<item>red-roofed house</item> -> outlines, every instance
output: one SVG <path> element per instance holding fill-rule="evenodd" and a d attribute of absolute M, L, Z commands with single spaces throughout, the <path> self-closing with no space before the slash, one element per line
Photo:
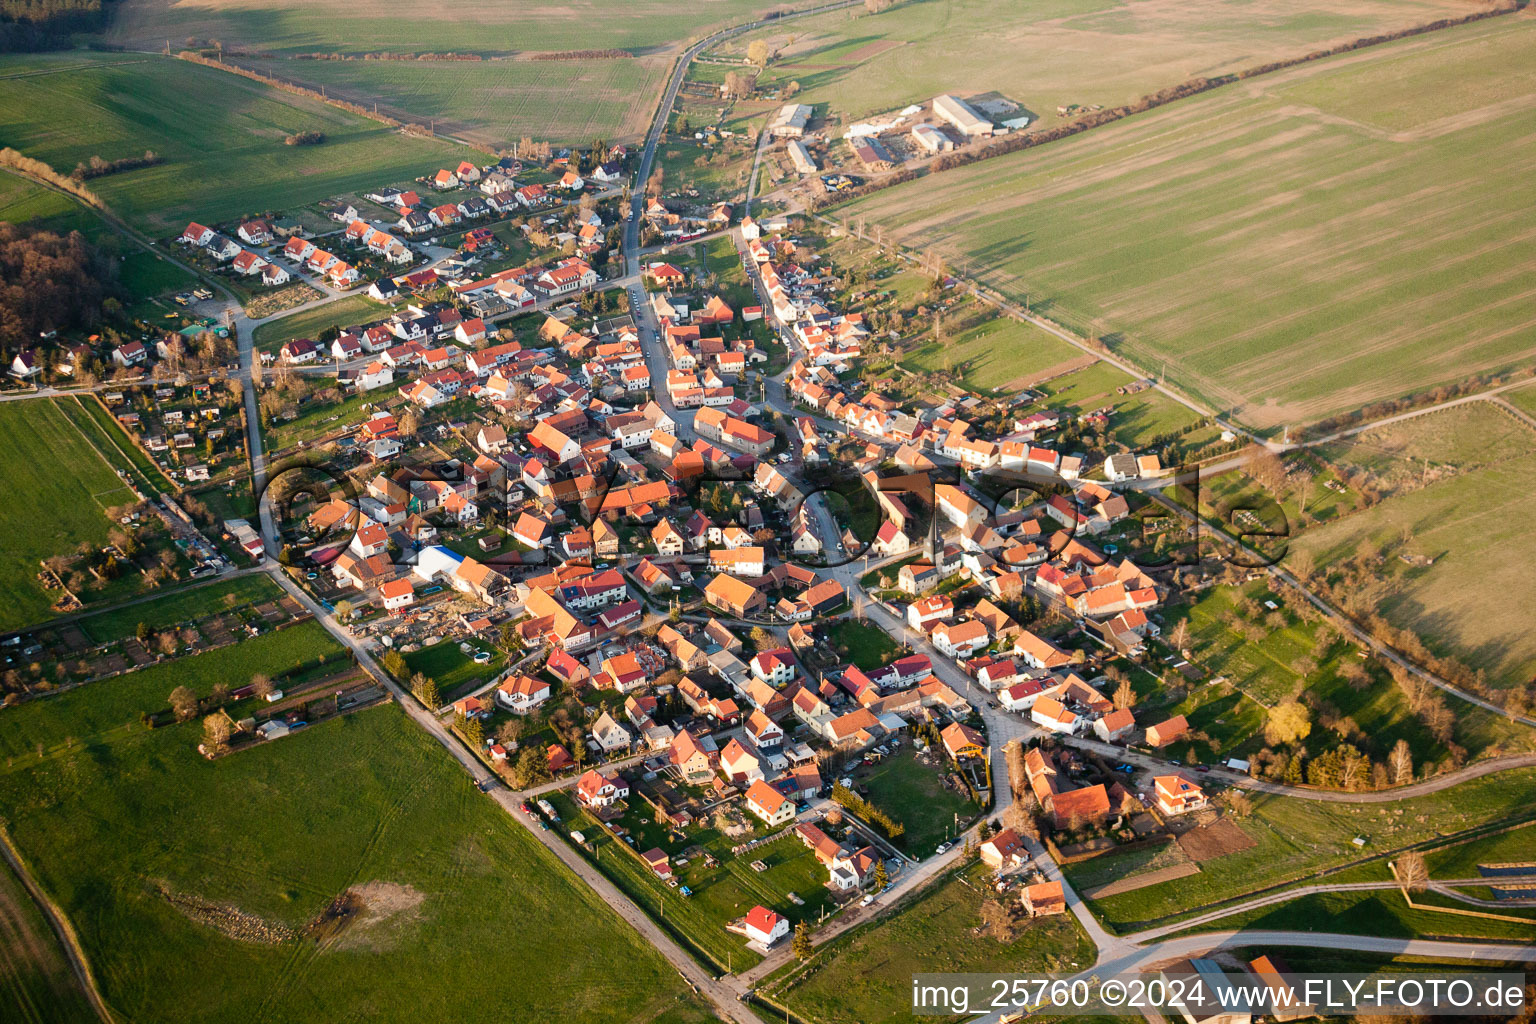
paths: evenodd
<path fill-rule="evenodd" d="M 749 940 L 759 943 L 765 947 L 770 946 L 788 936 L 790 928 L 788 919 L 759 905 L 753 907 L 744 918 L 744 928 Z"/>

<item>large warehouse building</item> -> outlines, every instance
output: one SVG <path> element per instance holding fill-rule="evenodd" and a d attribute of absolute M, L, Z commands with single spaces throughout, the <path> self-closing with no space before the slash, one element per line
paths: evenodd
<path fill-rule="evenodd" d="M 802 175 L 815 174 L 819 168 L 804 143 L 796 139 L 790 139 L 786 145 L 789 156 L 797 172 Z"/>
<path fill-rule="evenodd" d="M 991 136 L 994 132 L 993 123 L 988 119 L 982 117 L 965 102 L 952 95 L 946 94 L 935 98 L 932 104 L 934 112 L 963 134 L 969 137 Z"/>
<path fill-rule="evenodd" d="M 812 106 L 801 104 L 785 104 L 774 117 L 768 129 L 770 135 L 777 138 L 799 138 L 803 136 L 807 125 L 813 113 Z"/>

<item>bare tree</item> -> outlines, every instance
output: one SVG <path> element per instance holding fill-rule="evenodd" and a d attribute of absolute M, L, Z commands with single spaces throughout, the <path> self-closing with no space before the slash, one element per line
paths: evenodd
<path fill-rule="evenodd" d="M 205 717 L 203 722 L 204 728 L 204 741 L 207 746 L 216 751 L 224 751 L 232 734 L 232 728 L 228 718 L 223 713 L 215 713 Z"/>
<path fill-rule="evenodd" d="M 1422 854 L 1416 851 L 1411 851 L 1399 857 L 1395 863 L 1396 875 L 1401 886 L 1409 892 L 1424 892 L 1429 880 L 1429 873 Z"/>
<path fill-rule="evenodd" d="M 1414 773 L 1411 748 L 1406 740 L 1400 738 L 1391 751 L 1388 764 L 1391 780 L 1394 785 L 1402 785 L 1412 781 Z"/>

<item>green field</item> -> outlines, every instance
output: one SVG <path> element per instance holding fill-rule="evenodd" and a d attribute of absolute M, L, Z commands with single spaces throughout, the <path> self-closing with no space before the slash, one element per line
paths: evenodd
<path fill-rule="evenodd" d="M 892 916 L 858 928 L 822 948 L 804 971 L 764 986 L 776 1002 L 786 1003 L 798 1018 L 816 1024 L 894 1024 L 912 1020 L 912 975 L 929 972 L 969 972 L 1051 970 L 1066 972 L 1093 963 L 1095 949 L 1069 914 L 1025 922 L 1017 938 L 1007 944 L 989 935 L 973 934 L 981 923 L 979 909 L 987 896 L 990 871 L 977 864 L 930 886 Z"/>
<path fill-rule="evenodd" d="M 147 452 L 135 445 L 122 426 L 100 401 L 87 396 L 77 396 L 73 403 L 66 401 L 60 407 L 82 431 L 89 435 L 100 451 L 121 453 L 126 459 L 141 488 L 152 494 L 157 491 L 164 493 L 173 493 L 179 490 L 165 475 Z"/>
<path fill-rule="evenodd" d="M 1109 928 L 1123 932 L 1139 930 L 1170 916 L 1180 915 L 1217 901 L 1236 900 L 1244 894 L 1282 883 L 1316 880 L 1319 871 L 1518 814 L 1527 814 L 1536 791 L 1536 769 L 1516 769 L 1465 782 L 1435 794 L 1379 804 L 1338 804 L 1269 795 L 1253 794 L 1254 813 L 1236 824 L 1256 845 L 1200 863 L 1200 873 L 1089 901 L 1097 917 Z M 1158 855 L 1161 859 L 1153 864 L 1154 850 L 1140 849 L 1112 853 L 1063 868 L 1079 892 L 1165 864 L 1169 855 L 1183 857 L 1177 849 Z M 1367 843 L 1358 849 L 1351 840 L 1362 835 Z"/>
<path fill-rule="evenodd" d="M 940 373 L 973 390 L 1005 390 L 1025 387 L 1035 378 L 1079 359 L 1084 353 L 1049 333 L 1027 322 L 1001 316 L 953 335 L 943 343 L 931 342 L 905 354 L 900 361 L 904 367 L 917 372 Z"/>
<path fill-rule="evenodd" d="M 0 221 L 15 223 L 29 223 L 38 228 L 63 233 L 75 230 L 90 234 L 99 229 L 100 221 L 72 198 L 9 172 L 0 171 Z"/>
<path fill-rule="evenodd" d="M 1527 484 L 1536 467 L 1536 453 L 1465 472 L 1387 500 L 1348 517 L 1308 529 L 1290 543 L 1292 550 L 1309 556 L 1320 569 L 1355 553 L 1367 538 L 1391 554 L 1382 562 L 1381 575 L 1387 584 L 1377 609 L 1393 624 L 1416 631 L 1434 652 L 1453 654 L 1475 669 L 1482 669 L 1493 686 L 1524 685 L 1536 672 L 1536 637 L 1528 627 L 1528 609 L 1536 605 L 1536 582 L 1524 568 L 1531 561 L 1532 543 L 1529 524 L 1536 520 L 1536 500 Z M 1434 559 L 1431 565 L 1408 565 L 1396 557 L 1399 551 Z"/>
<path fill-rule="evenodd" d="M 977 276 L 1005 293 L 1028 292 L 1039 308 L 1197 394 L 1260 427 L 1294 424 L 1508 364 L 1530 352 L 1533 336 L 1529 311 L 1536 286 L 1528 274 L 1528 195 L 1523 183 L 1536 168 L 1536 141 L 1524 112 L 1536 88 L 1526 71 L 1536 48 L 1536 22 L 1504 18 L 1403 41 L 1229 87 L 1041 149 L 1003 157 L 875 193 L 847 210 L 884 225 L 905 242 L 957 252 L 985 268 Z M 1385 60 L 1397 69 L 1395 104 L 1423 103 L 1427 117 L 1444 108 L 1440 75 L 1449 63 L 1482 85 L 1457 90 L 1472 107 L 1396 132 L 1358 121 L 1344 99 Z M 1308 88 L 1319 106 L 1300 105 L 1289 92 Z M 1491 88 L 1505 97 L 1501 104 L 1477 105 Z"/>
<path fill-rule="evenodd" d="M 238 76 L 165 57 L 87 56 L 77 52 L 64 55 L 6 55 L 0 62 L 0 139 L 29 156 L 44 160 L 63 174 L 95 154 L 109 160 L 155 150 L 164 163 L 91 180 L 90 188 L 124 218 L 158 236 L 178 235 L 189 219 L 211 224 L 245 214 L 301 207 L 325 197 L 429 173 L 464 154 L 462 147 L 400 134 L 388 126 L 303 97 L 288 94 Z M 300 130 L 321 130 L 327 139 L 319 146 L 286 146 L 283 138 Z"/>
<path fill-rule="evenodd" d="M 312 339 L 329 327 L 345 328 L 372 321 L 383 316 L 388 307 L 362 294 L 353 294 L 282 317 L 266 321 L 256 327 L 252 337 L 253 342 L 259 351 L 274 351 L 290 340 L 307 337 Z"/>
<path fill-rule="evenodd" d="M 1345 41 L 1466 11 L 1459 4 L 1441 2 L 1357 2 L 1346 7 L 1309 0 L 1281 0 L 1261 6 L 1228 2 L 1195 6 L 1163 0 L 1083 0 L 1047 5 L 999 5 L 981 0 L 905 0 L 877 17 L 852 17 L 846 10 L 815 16 L 726 41 L 717 51 L 740 56 L 753 39 L 767 39 L 784 53 L 761 80 L 762 85 L 800 82 L 798 101 L 828 106 L 847 119 L 930 101 L 936 94 L 998 91 L 1046 126 L 1060 123 L 1055 108 L 1067 104 L 1122 104 L 1194 76 L 1226 73 Z"/>
<path fill-rule="evenodd" d="M 522 137 L 584 145 L 599 137 L 611 142 L 639 138 L 648 124 L 669 65 L 665 60 L 647 58 L 634 60 L 433 62 L 415 61 L 263 61 L 252 66 L 277 77 L 325 87 L 328 95 L 365 103 L 378 100 L 380 112 L 407 114 L 411 119 L 435 117 L 438 131 L 496 147 L 510 147 Z"/>
<path fill-rule="evenodd" d="M 496 0 L 468 0 L 455 6 L 450 17 L 437 5 L 418 1 L 405 3 L 371 0 L 345 5 L 294 5 L 284 0 L 212 0 L 194 5 L 155 0 L 125 0 L 118 7 L 109 33 L 116 41 L 158 47 L 169 37 L 178 45 L 188 35 L 248 45 L 279 54 L 315 52 L 465 52 L 486 54 L 614 48 L 645 49 L 705 36 L 711 28 L 748 21 L 766 12 L 805 5 L 797 2 L 774 3 L 763 0 L 711 0 L 687 7 L 661 0 L 627 0 L 623 3 L 583 0 L 554 6 Z"/>
<path fill-rule="evenodd" d="M 393 706 L 365 710 L 211 763 L 196 755 L 197 723 L 146 730 L 94 712 L 104 687 L 130 684 L 131 676 L 5 711 L 7 736 L 74 736 L 41 760 L 13 752 L 0 778 L 0 808 L 39 879 L 75 924 L 109 1005 L 125 1019 L 165 1021 L 405 1019 L 485 1021 L 576 1018 L 692 1024 L 710 1019 L 664 962 L 463 775 L 456 763 Z M 203 691 L 217 681 L 238 685 L 252 669 L 281 670 L 288 659 L 261 639 L 235 649 L 255 652 L 233 666 L 220 651 L 179 664 Z M 485 950 L 515 962 L 560 963 L 558 974 L 511 971 L 487 995 Z M 316 929 L 311 925 L 334 898 L 350 890 L 361 894 L 362 911 L 341 927 Z"/>
<path fill-rule="evenodd" d="M 89 616 L 78 621 L 81 628 L 94 643 L 105 643 L 133 635 L 141 622 L 156 631 L 237 607 L 272 600 L 282 596 L 281 588 L 269 577 L 259 573 L 171 592 L 148 602 Z"/>
<path fill-rule="evenodd" d="M 48 617 L 52 600 L 35 579 L 42 560 L 55 555 L 71 554 L 79 543 L 104 544 L 110 525 L 104 513 L 108 507 L 134 504 L 134 495 L 117 476 L 107 455 L 66 416 L 59 404 L 70 399 L 41 399 L 0 404 L 0 473 L 9 499 L 0 511 L 0 534 L 7 538 L 0 553 L 0 583 L 8 597 L 0 611 L 0 629 L 15 628 Z"/>

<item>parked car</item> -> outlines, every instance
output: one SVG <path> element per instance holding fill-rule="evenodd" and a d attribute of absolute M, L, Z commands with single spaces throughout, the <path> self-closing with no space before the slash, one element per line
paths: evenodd
<path fill-rule="evenodd" d="M 866 894 L 861 900 L 859 905 L 862 907 L 866 907 L 872 904 L 876 898 L 874 894 Z"/>
<path fill-rule="evenodd" d="M 938 846 L 935 851 L 935 855 L 942 855 L 948 852 L 953 846 L 953 842 L 945 841 Z"/>

